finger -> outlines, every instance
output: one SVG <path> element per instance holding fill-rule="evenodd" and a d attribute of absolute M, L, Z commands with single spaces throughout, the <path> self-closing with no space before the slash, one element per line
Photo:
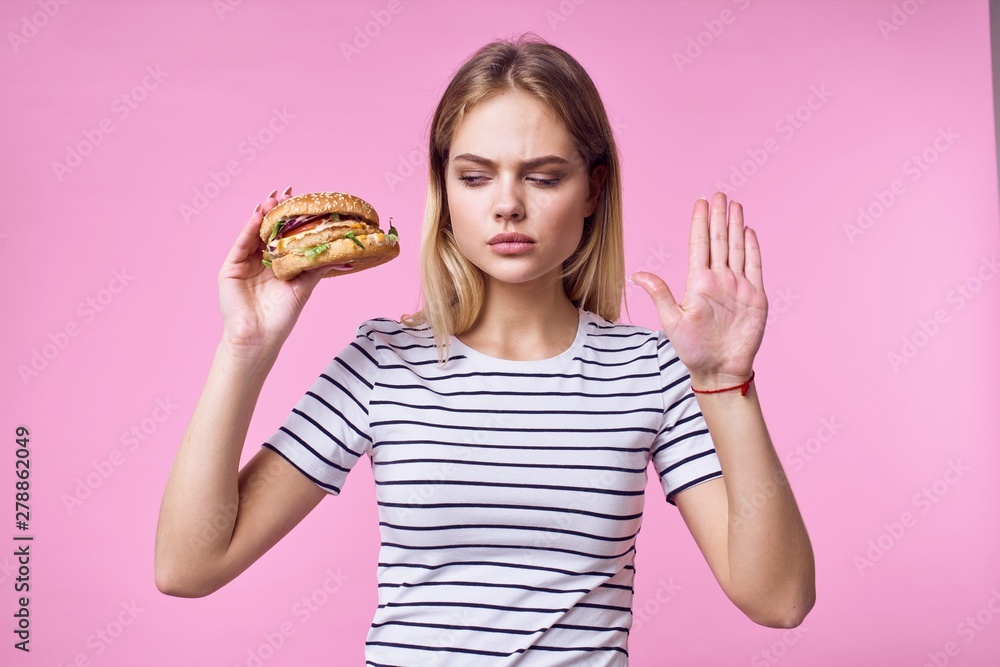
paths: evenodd
<path fill-rule="evenodd" d="M 300 285 L 305 291 L 305 295 L 308 297 L 320 280 L 329 275 L 327 271 L 318 268 L 313 270 L 304 271 L 291 280 L 293 282 Z"/>
<path fill-rule="evenodd" d="M 726 218 L 727 206 L 727 201 L 724 193 L 718 192 L 712 198 L 709 233 L 711 242 L 710 247 L 710 268 L 714 270 L 726 268 L 728 261 L 728 235 Z"/>
<path fill-rule="evenodd" d="M 641 286 L 653 300 L 656 307 L 665 332 L 671 337 L 674 329 L 681 316 L 680 310 L 669 288 L 663 280 L 654 274 L 646 272 L 638 272 L 629 277 L 632 282 Z"/>
<path fill-rule="evenodd" d="M 762 272 L 762 266 L 759 242 L 755 231 L 750 228 L 746 228 L 746 267 L 745 271 L 747 279 L 755 286 L 762 291 L 764 291 Z"/>
<path fill-rule="evenodd" d="M 729 267 L 737 276 L 741 276 L 744 272 L 745 250 L 745 235 L 744 228 L 743 211 L 742 206 L 733 200 L 730 204 L 729 225 Z"/>
<path fill-rule="evenodd" d="M 693 214 L 689 242 L 689 270 L 709 268 L 709 202 L 703 198 L 696 201 Z"/>
<path fill-rule="evenodd" d="M 262 213 L 266 216 L 268 212 L 277 205 L 278 201 L 278 190 L 276 189 L 270 193 L 265 200 L 262 205 Z"/>
<path fill-rule="evenodd" d="M 227 263 L 235 264 L 243 261 L 260 250 L 261 240 L 259 236 L 260 228 L 263 218 L 262 205 L 258 205 L 255 209 L 236 240 L 227 257 Z"/>

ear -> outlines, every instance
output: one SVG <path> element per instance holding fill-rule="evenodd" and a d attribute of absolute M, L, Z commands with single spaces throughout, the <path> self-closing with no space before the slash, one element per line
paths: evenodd
<path fill-rule="evenodd" d="M 587 202 L 587 213 L 585 217 L 590 217 L 594 212 L 606 177 L 607 171 L 606 166 L 602 164 L 594 168 L 589 178 L 589 194 Z"/>

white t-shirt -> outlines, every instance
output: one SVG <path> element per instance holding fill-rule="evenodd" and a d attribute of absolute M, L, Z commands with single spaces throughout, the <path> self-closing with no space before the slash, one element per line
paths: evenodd
<path fill-rule="evenodd" d="M 611 322 L 581 308 L 578 333 L 571 347 L 556 357 L 534 361 L 503 360 L 479 353 L 452 336 L 450 362 L 439 368 L 432 331 L 425 325 L 409 329 L 388 318 L 368 319 L 357 328 L 356 337 L 326 368 L 265 446 L 277 452 L 330 494 L 339 494 L 349 472 L 362 455 L 369 455 L 376 487 L 381 539 L 378 568 L 379 602 L 366 642 L 367 666 L 556 667 L 619 667 L 627 665 L 627 640 L 632 617 L 635 541 L 640 525 L 650 460 L 671 505 L 675 493 L 723 474 L 686 370 L 663 332 Z"/>

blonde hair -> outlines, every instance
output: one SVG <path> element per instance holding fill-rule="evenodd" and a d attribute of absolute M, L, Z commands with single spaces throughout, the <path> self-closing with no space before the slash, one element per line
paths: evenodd
<path fill-rule="evenodd" d="M 624 255 L 620 169 L 617 149 L 607 113 L 596 87 L 584 68 L 568 53 L 529 32 L 512 40 L 496 40 L 479 49 L 455 72 L 436 109 L 431 124 L 429 142 L 429 179 L 421 244 L 421 288 L 424 305 L 415 315 L 401 317 L 402 324 L 415 327 L 427 322 L 434 334 L 441 366 L 448 361 L 449 335 L 463 333 L 474 325 L 483 305 L 485 284 L 482 272 L 460 252 L 452 232 L 446 199 L 445 172 L 451 144 L 465 113 L 474 105 L 503 91 L 518 90 L 534 96 L 561 120 L 587 167 L 588 177 L 598 165 L 604 165 L 607 173 L 593 214 L 585 219 L 581 244 L 563 266 L 563 284 L 566 295 L 576 307 L 591 311 L 611 322 L 618 320 L 624 291 Z"/>

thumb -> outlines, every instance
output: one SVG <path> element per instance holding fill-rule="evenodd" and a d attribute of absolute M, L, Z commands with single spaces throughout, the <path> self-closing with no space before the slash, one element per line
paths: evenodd
<path fill-rule="evenodd" d="M 306 297 L 310 296 L 320 280 L 327 276 L 327 272 L 321 268 L 301 272 L 295 279 L 302 288 Z"/>
<path fill-rule="evenodd" d="M 681 316 L 680 310 L 675 299 L 666 283 L 660 278 L 654 274 L 646 272 L 637 272 L 628 279 L 643 288 L 653 300 L 658 312 L 664 331 L 671 337 L 674 328 Z"/>

